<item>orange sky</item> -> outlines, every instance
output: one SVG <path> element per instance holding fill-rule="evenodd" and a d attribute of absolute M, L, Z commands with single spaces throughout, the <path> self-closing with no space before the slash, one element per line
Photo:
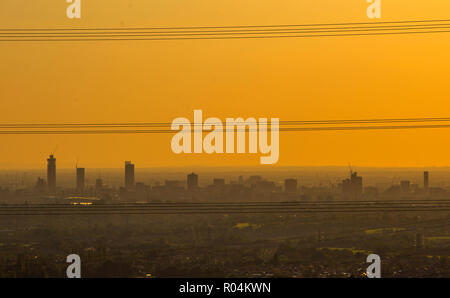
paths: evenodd
<path fill-rule="evenodd" d="M 450 48 L 450 33 L 422 35 L 316 38 L 312 39 L 152 41 L 45 43 L 1 43 L 0 48 L 0 123 L 117 122 L 170 122 L 177 117 L 193 118 L 193 109 L 202 109 L 206 117 L 278 117 L 282 120 L 357 119 L 370 118 L 447 117 L 450 110 L 449 86 Z M 82 0 L 82 20 L 68 20 L 65 14 L 66 0 L 1 0 L 0 5 L 0 28 L 190 26 L 249 25 L 354 22 L 368 21 L 365 12 L 367 5 L 365 0 L 151 0 L 116 1 L 98 0 Z M 77 157 L 80 165 L 87 167 L 122 167 L 124 160 L 133 160 L 137 167 L 203 165 L 259 165 L 259 155 L 174 155 L 170 147 L 170 135 L 21 136 L 0 136 L 0 168 L 36 168 L 44 166 L 46 156 L 58 145 L 57 158 L 59 167 L 73 167 Z M 280 158 L 277 165 L 345 165 L 349 162 L 362 166 L 450 166 L 450 129 L 432 130 L 333 132 L 288 132 L 280 134 Z M 447 19 L 450 15 L 450 1 L 399 0 L 384 1 L 382 21 L 437 19 Z"/>

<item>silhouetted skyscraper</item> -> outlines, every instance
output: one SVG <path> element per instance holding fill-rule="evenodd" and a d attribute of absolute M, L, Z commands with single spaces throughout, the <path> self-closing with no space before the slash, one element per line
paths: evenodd
<path fill-rule="evenodd" d="M 47 160 L 48 164 L 47 165 L 47 182 L 48 188 L 50 192 L 54 192 L 56 188 L 56 160 L 53 155 L 52 153 Z"/>
<path fill-rule="evenodd" d="M 348 179 L 343 180 L 342 186 L 343 188 L 343 193 L 354 198 L 358 198 L 362 195 L 363 189 L 362 177 L 357 175 L 357 172 L 350 172 L 350 178 Z"/>
<path fill-rule="evenodd" d="M 188 190 L 197 190 L 198 188 L 198 175 L 194 173 L 192 173 L 187 176 L 187 186 Z"/>
<path fill-rule="evenodd" d="M 429 173 L 428 171 L 424 171 L 424 189 L 428 190 L 429 186 Z"/>
<path fill-rule="evenodd" d="M 131 161 L 125 161 L 125 187 L 126 189 L 130 189 L 134 188 L 135 178 L 134 170 L 135 168 L 134 164 L 131 163 Z"/>
<path fill-rule="evenodd" d="M 85 168 L 78 168 L 77 166 L 76 171 L 76 187 L 78 192 L 81 193 L 84 191 L 85 181 Z"/>
<path fill-rule="evenodd" d="M 297 191 L 297 179 L 285 179 L 284 184 L 285 188 L 285 192 L 292 193 L 296 193 Z"/>

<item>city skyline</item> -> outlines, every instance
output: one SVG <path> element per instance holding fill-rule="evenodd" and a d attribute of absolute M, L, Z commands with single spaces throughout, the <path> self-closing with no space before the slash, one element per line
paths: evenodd
<path fill-rule="evenodd" d="M 349 178 L 343 179 L 339 187 L 342 189 L 342 193 L 347 196 L 353 198 L 358 198 L 364 193 L 363 178 L 349 166 Z M 47 160 L 47 180 L 37 176 L 36 189 L 41 189 L 45 188 L 49 193 L 55 193 L 57 187 L 56 183 L 57 175 L 56 159 L 54 154 L 50 154 Z M 125 161 L 124 170 L 124 181 L 123 186 L 125 190 L 132 190 L 136 188 L 136 185 L 143 184 L 140 180 L 135 178 L 135 164 L 130 161 Z M 75 189 L 80 195 L 84 191 L 86 184 L 85 176 L 86 168 L 78 167 L 78 163 L 75 164 Z M 288 177 L 284 177 L 284 191 L 287 193 L 293 193 L 297 192 L 299 186 L 299 182 L 298 178 Z M 186 189 L 192 191 L 199 189 L 199 175 L 193 172 L 186 174 Z M 408 193 L 414 189 L 418 189 L 419 185 L 411 182 L 410 180 L 400 180 L 399 186 L 403 193 Z M 423 170 L 422 188 L 427 191 L 430 187 L 430 170 Z M 226 185 L 226 179 L 219 177 L 213 177 L 213 185 Z M 100 172 L 95 180 L 95 185 L 96 189 L 104 184 Z M 232 183 L 243 184 L 243 176 L 240 175 L 238 180 L 228 182 Z M 246 173 L 250 178 L 259 176 L 255 173 Z M 178 185 L 179 180 L 166 180 L 166 184 L 171 181 Z M 330 179 L 330 186 L 333 187 Z M 373 186 L 365 188 L 374 188 Z M 159 185 L 158 181 L 155 185 Z M 91 187 L 93 185 L 86 185 Z"/>

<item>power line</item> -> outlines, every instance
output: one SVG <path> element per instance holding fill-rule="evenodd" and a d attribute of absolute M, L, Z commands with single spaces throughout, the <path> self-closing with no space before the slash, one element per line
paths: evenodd
<path fill-rule="evenodd" d="M 387 28 L 388 29 L 402 30 L 411 28 L 414 29 L 432 29 L 450 25 L 450 23 L 444 23 L 442 24 L 430 24 L 410 25 L 388 26 L 363 26 L 341 27 L 298 28 L 284 28 L 276 27 L 268 29 L 254 29 L 210 30 L 178 30 L 160 31 L 138 30 L 134 32 L 124 31 L 102 31 L 101 29 L 90 32 L 81 31 L 79 32 L 71 32 L 74 31 L 79 31 L 76 29 L 66 32 L 42 31 L 41 32 L 25 30 L 9 32 L 11 31 L 2 32 L 0 28 L 0 35 L 19 37 L 23 37 L 27 34 L 34 36 L 41 37 L 45 34 L 56 37 L 61 36 L 69 36 L 74 35 L 90 36 L 93 34 L 102 34 L 109 37 L 112 34 L 125 34 L 133 36 L 132 34 L 165 34 L 182 33 L 188 35 L 187 33 L 207 33 L 211 35 L 215 33 L 222 33 L 226 32 L 231 33 L 246 33 L 251 34 L 254 32 L 273 33 L 291 33 L 296 31 L 303 32 L 328 32 L 326 30 L 338 29 L 340 31 L 356 31 L 353 29 L 365 29 L 374 30 Z"/>
<path fill-rule="evenodd" d="M 154 130 L 0 130 L 0 135 L 45 135 L 64 134 L 68 135 L 81 134 L 157 134 L 176 133 L 180 130 L 171 130 L 167 129 L 159 130 L 152 129 Z M 450 124 L 446 125 L 414 125 L 392 126 L 365 126 L 347 127 L 343 126 L 337 127 L 311 127 L 307 128 L 301 127 L 282 127 L 278 129 L 281 132 L 295 132 L 340 131 L 376 130 L 389 130 L 412 129 L 435 129 L 450 128 Z M 216 129 L 215 132 L 257 132 L 257 129 Z M 207 130 L 192 130 L 195 131 L 203 131 L 208 132 Z"/>
<path fill-rule="evenodd" d="M 288 214 L 311 213 L 346 213 L 350 214 L 355 213 L 394 213 L 417 212 L 449 212 L 450 209 L 442 209 L 437 208 L 433 209 L 400 209 L 378 210 L 371 209 L 351 210 L 225 210 L 185 211 L 180 211 L 176 210 L 172 211 L 128 211 L 124 210 L 102 211 L 94 211 L 90 212 L 77 210 L 70 212 L 50 212 L 46 211 L 40 212 L 18 212 L 14 213 L 6 212 L 1 212 L 0 216 L 38 216 L 61 215 L 170 215 L 193 214 L 204 214 L 208 215 L 213 214 Z"/>
<path fill-rule="evenodd" d="M 375 206 L 341 205 L 330 206 L 326 205 L 322 205 L 287 206 L 262 205 L 244 206 L 233 205 L 211 206 L 144 206 L 140 205 L 130 206 L 91 205 L 86 207 L 80 206 L 87 212 L 100 210 L 105 211 L 142 210 L 162 211 L 173 210 L 180 210 L 184 211 L 189 210 L 201 211 L 220 210 L 337 210 L 346 208 L 349 210 L 396 210 L 402 208 L 416 208 L 433 209 L 446 207 L 450 207 L 450 202 L 445 204 L 431 205 L 418 204 L 417 206 L 404 204 L 405 205 L 379 205 Z M 67 204 L 66 206 L 48 206 L 44 207 L 40 206 L 28 207 L 21 206 L 5 207 L 0 208 L 0 212 L 11 211 L 68 211 L 79 210 L 77 206 Z"/>
<path fill-rule="evenodd" d="M 174 123 L 166 122 L 117 122 L 115 123 L 111 122 L 109 123 L 6 123 L 0 124 L 0 129 L 22 129 L 26 128 L 30 129 L 45 128 L 129 128 L 133 127 L 137 128 L 158 127 L 169 127 L 172 125 L 181 125 L 185 123 L 172 122 Z M 419 122 L 423 123 L 442 122 L 450 122 L 450 117 L 433 118 L 383 118 L 377 119 L 373 118 L 369 119 L 348 119 L 326 120 L 293 120 L 279 121 L 280 126 L 286 125 L 295 126 L 327 125 L 334 124 L 370 124 L 403 123 L 414 123 Z M 212 125 L 234 126 L 237 124 L 227 123 L 208 123 Z M 190 123 L 192 127 L 203 126 L 203 123 L 194 123 Z M 271 123 L 260 123 L 259 126 L 271 126 Z"/>
<path fill-rule="evenodd" d="M 352 124 L 363 123 L 367 124 L 372 123 L 386 123 L 409 122 L 450 122 L 450 117 L 429 117 L 427 118 L 385 118 L 353 119 L 343 119 L 321 120 L 293 120 L 279 121 L 279 125 L 299 125 L 332 124 Z M 41 128 L 46 127 L 103 127 L 154 127 L 169 126 L 173 124 L 182 124 L 184 123 L 170 122 L 108 122 L 104 123 L 4 123 L 0 123 L 0 128 L 11 128 L 9 127 L 18 128 L 16 127 L 25 128 L 32 128 L 37 127 Z M 190 125 L 195 126 L 204 124 L 195 122 Z"/>
<path fill-rule="evenodd" d="M 373 35 L 441 33 L 450 32 L 450 30 L 436 30 L 450 28 L 450 20 L 418 20 L 414 21 L 381 22 L 365 23 L 306 24 L 290 25 L 279 25 L 231 26 L 203 27 L 164 27 L 134 28 L 66 28 L 22 29 L 16 28 L 0 29 L 0 41 L 98 41 L 145 40 L 184 40 L 207 39 L 237 39 L 260 38 L 311 37 L 356 36 Z"/>
<path fill-rule="evenodd" d="M 366 25 L 400 24 L 419 23 L 423 23 L 450 22 L 450 19 L 437 19 L 433 20 L 416 20 L 394 21 L 366 22 L 355 22 L 333 23 L 298 24 L 265 25 L 246 25 L 224 26 L 191 26 L 169 27 L 145 27 L 123 28 L 119 27 L 111 28 L 6 28 L 0 29 L 0 31 L 96 31 L 119 30 L 169 30 L 212 29 L 222 29 L 245 28 L 253 28 L 294 27 L 304 27 L 327 26 L 343 26 Z"/>
<path fill-rule="evenodd" d="M 285 34 L 308 33 L 325 33 L 346 32 L 379 31 L 411 30 L 412 29 L 418 30 L 433 29 L 447 29 L 450 27 L 450 23 L 443 25 L 428 25 L 424 27 L 416 27 L 417 25 L 410 26 L 382 27 L 358 27 L 336 28 L 294 29 L 247 30 L 217 31 L 178 31 L 172 32 L 168 31 L 156 32 L 111 32 L 75 33 L 71 32 L 59 33 L 49 32 L 31 33 L 27 32 L 17 33 L 0 33 L 0 38 L 4 37 L 13 38 L 27 38 L 31 37 L 38 38 L 43 38 L 48 37 L 52 38 L 71 37 L 75 38 L 86 37 L 124 37 L 128 36 L 135 37 L 167 37 L 190 36 L 244 35 L 256 35 Z"/>
<path fill-rule="evenodd" d="M 176 207 L 183 206 L 224 206 L 222 205 L 231 206 L 264 206 L 269 206 L 278 205 L 282 206 L 299 205 L 365 205 L 365 204 L 369 205 L 400 204 L 429 204 L 450 203 L 449 199 L 404 199 L 400 200 L 362 200 L 358 201 L 350 200 L 343 200 L 328 202 L 293 201 L 278 202 L 260 201 L 252 202 L 254 201 L 228 202 L 191 202 L 169 203 L 154 202 L 150 203 L 120 203 L 98 204 L 91 205 L 94 207 L 100 207 L 104 206 L 111 207 L 123 207 L 136 206 L 140 207 L 151 206 L 151 207 L 166 206 Z M 4 204 L 0 205 L 0 209 L 6 207 L 10 208 L 15 207 L 23 208 L 44 207 L 64 207 L 73 208 L 73 206 L 71 205 L 59 203 L 50 203 L 46 204 Z"/>
<path fill-rule="evenodd" d="M 78 42 L 95 41 L 141 41 L 186 40 L 217 40 L 240 39 L 267 39 L 290 38 L 302 38 L 325 37 L 334 37 L 367 36 L 392 35 L 424 34 L 449 33 L 450 30 L 441 30 L 437 31 L 422 31 L 400 32 L 382 32 L 360 33 L 338 34 L 324 34 L 302 35 L 281 35 L 259 36 L 223 36 L 201 37 L 173 37 L 175 38 L 167 37 L 145 38 L 72 38 L 50 39 L 40 39 L 36 38 L 32 39 L 0 39 L 0 42 L 29 42 L 34 41 L 39 42 L 67 42 L 71 41 L 73 42 L 80 41 Z"/>
<path fill-rule="evenodd" d="M 3 205 L 0 209 L 0 215 L 83 215 L 134 214 L 138 215 L 155 214 L 236 214 L 255 213 L 266 214 L 299 213 L 355 213 L 376 212 L 380 213 L 391 212 L 445 212 L 450 211 L 450 201 L 441 200 L 429 202 L 423 201 L 408 200 L 404 202 L 392 201 L 374 203 L 358 202 L 331 202 L 331 204 L 324 202 L 317 202 L 313 204 L 309 204 L 304 202 L 288 203 L 271 203 L 267 202 L 255 203 L 205 203 L 145 204 L 96 204 L 88 206 L 74 206 L 69 204 L 25 205 Z"/>

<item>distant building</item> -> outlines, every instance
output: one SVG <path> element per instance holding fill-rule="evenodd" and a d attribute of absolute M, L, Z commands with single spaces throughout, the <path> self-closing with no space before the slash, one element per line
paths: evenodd
<path fill-rule="evenodd" d="M 393 185 L 391 186 L 383 192 L 384 196 L 388 196 L 392 197 L 401 195 L 402 193 L 402 191 L 400 185 Z"/>
<path fill-rule="evenodd" d="M 180 185 L 183 183 L 178 180 L 165 180 L 165 184 L 166 188 L 171 189 L 176 189 L 183 188 L 183 189 L 185 188 Z"/>
<path fill-rule="evenodd" d="M 96 191 L 101 191 L 103 188 L 103 180 L 101 178 L 97 178 L 99 179 L 96 179 L 96 185 L 95 183 Z"/>
<path fill-rule="evenodd" d="M 364 188 L 364 194 L 366 198 L 377 198 L 379 193 L 378 190 L 378 188 L 371 186 L 369 186 Z"/>
<path fill-rule="evenodd" d="M 53 154 L 51 154 L 47 160 L 47 178 L 48 190 L 51 192 L 55 192 L 56 188 L 56 159 L 55 159 Z"/>
<path fill-rule="evenodd" d="M 402 194 L 409 194 L 410 192 L 410 181 L 401 181 L 400 184 L 400 189 L 401 187 Z"/>
<path fill-rule="evenodd" d="M 262 177 L 258 175 L 252 175 L 254 176 L 250 176 L 245 182 L 246 185 L 254 185 L 261 182 L 262 181 L 263 181 Z"/>
<path fill-rule="evenodd" d="M 213 185 L 216 186 L 225 186 L 225 179 L 221 178 L 214 178 L 213 181 Z"/>
<path fill-rule="evenodd" d="M 276 183 L 272 181 L 262 180 L 254 184 L 251 184 L 250 188 L 251 190 L 251 196 L 252 200 L 269 200 L 271 199 L 274 192 L 280 191 L 281 193 L 281 189 L 277 189 Z"/>
<path fill-rule="evenodd" d="M 427 190 L 428 190 L 429 186 L 429 173 L 428 171 L 424 171 L 424 189 Z"/>
<path fill-rule="evenodd" d="M 76 186 L 77 192 L 81 193 L 84 191 L 85 183 L 85 168 L 78 168 L 77 166 L 76 171 Z"/>
<path fill-rule="evenodd" d="M 430 187 L 428 190 L 430 196 L 434 197 L 438 197 L 445 198 L 447 193 L 445 189 L 438 187 Z"/>
<path fill-rule="evenodd" d="M 187 186 L 188 190 L 193 191 L 198 189 L 198 175 L 194 173 L 190 173 L 192 174 L 187 175 Z"/>
<path fill-rule="evenodd" d="M 290 193 L 296 193 L 297 191 L 298 186 L 297 183 L 297 179 L 285 179 L 284 184 L 285 188 L 285 192 Z"/>
<path fill-rule="evenodd" d="M 362 196 L 363 188 L 362 177 L 357 175 L 357 172 L 350 172 L 350 178 L 343 180 L 342 185 L 343 194 L 350 197 L 354 198 L 358 198 Z"/>
<path fill-rule="evenodd" d="M 46 186 L 46 181 L 43 179 L 39 177 L 36 183 L 36 186 L 35 187 L 38 192 L 45 192 L 46 188 L 47 184 Z"/>
<path fill-rule="evenodd" d="M 125 188 L 128 189 L 132 189 L 134 188 L 135 178 L 135 165 L 130 162 L 132 161 L 125 161 Z"/>
<path fill-rule="evenodd" d="M 136 185 L 136 194 L 137 194 L 139 199 L 145 199 L 147 198 L 147 194 L 150 189 L 150 187 L 144 183 L 142 182 L 137 182 Z"/>

